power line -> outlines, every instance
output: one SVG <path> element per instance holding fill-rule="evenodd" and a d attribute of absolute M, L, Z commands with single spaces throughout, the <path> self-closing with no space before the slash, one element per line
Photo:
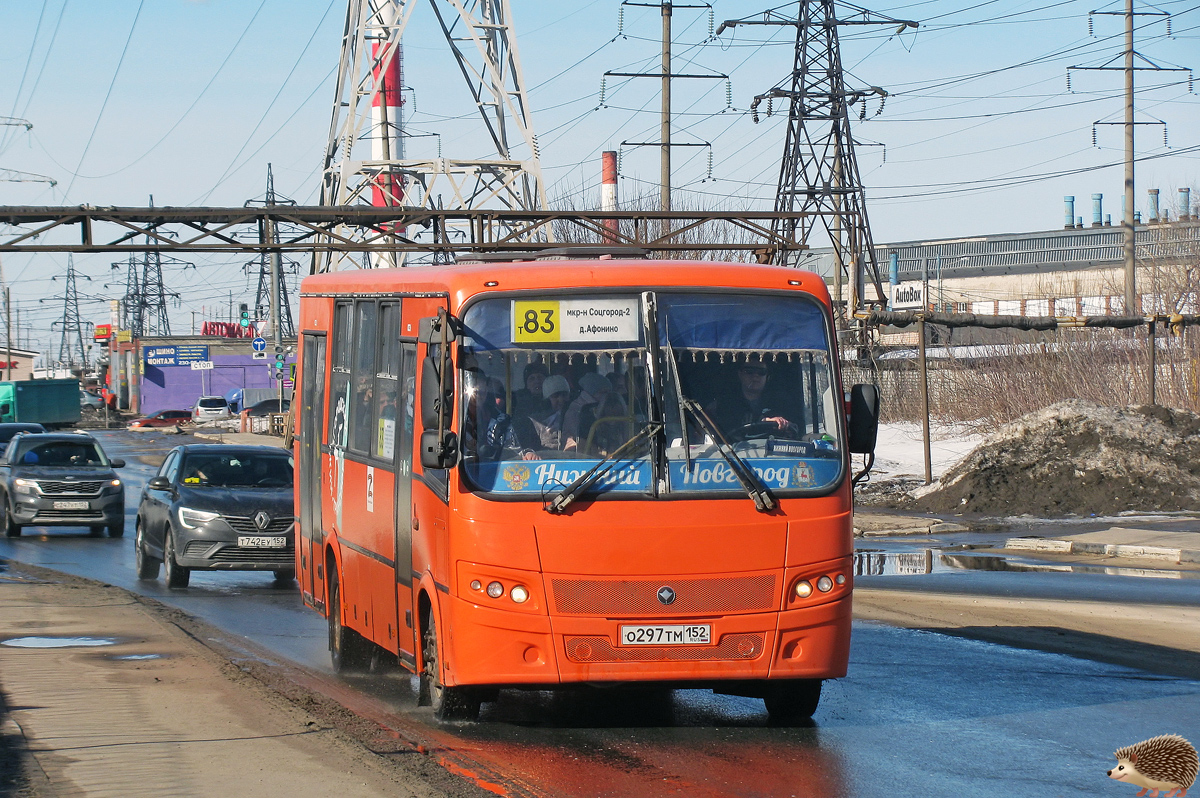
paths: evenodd
<path fill-rule="evenodd" d="M 139 5 L 123 48 L 111 81 L 92 129 L 76 167 L 72 174 L 71 180 L 63 194 L 65 198 L 69 194 L 94 138 L 118 77 L 139 19 L 145 0 L 140 0 Z"/>

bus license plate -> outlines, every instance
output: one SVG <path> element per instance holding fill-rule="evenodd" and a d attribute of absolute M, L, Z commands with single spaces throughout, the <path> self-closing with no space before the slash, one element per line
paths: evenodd
<path fill-rule="evenodd" d="M 238 546 L 248 548 L 284 548 L 287 540 L 283 537 L 251 536 L 239 536 L 238 541 Z"/>
<path fill-rule="evenodd" d="M 53 509 L 66 510 L 82 510 L 89 509 L 89 502 L 85 501 L 53 501 Z"/>
<path fill-rule="evenodd" d="M 622 645 L 710 645 L 711 635 L 711 626 L 707 624 L 700 625 L 624 625 L 620 627 L 620 641 Z"/>

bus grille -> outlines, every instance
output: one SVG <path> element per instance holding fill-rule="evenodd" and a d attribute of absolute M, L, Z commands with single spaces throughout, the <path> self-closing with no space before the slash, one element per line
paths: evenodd
<path fill-rule="evenodd" d="M 570 660 L 584 663 L 670 661 L 708 661 L 731 660 L 743 661 L 757 658 L 763 651 L 764 639 L 762 634 L 734 634 L 723 636 L 717 646 L 642 646 L 614 647 L 607 637 L 572 637 L 565 640 L 566 653 Z"/>
<path fill-rule="evenodd" d="M 711 614 L 738 612 L 770 611 L 778 608 L 775 592 L 776 576 L 771 573 L 757 576 L 695 579 L 615 580 L 572 579 L 551 579 L 556 612 L 564 614 L 586 614 L 607 616 Z M 669 605 L 662 604 L 657 597 L 659 589 L 667 585 L 675 591 L 676 599 Z"/>

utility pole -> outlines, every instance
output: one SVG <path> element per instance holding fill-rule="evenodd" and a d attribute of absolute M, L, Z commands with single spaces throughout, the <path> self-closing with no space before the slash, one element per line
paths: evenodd
<path fill-rule="evenodd" d="M 1076 66 L 1068 67 L 1067 76 L 1068 90 L 1071 90 L 1070 79 L 1071 71 L 1110 71 L 1121 70 L 1124 74 L 1124 119 L 1122 123 L 1099 121 L 1093 122 L 1093 143 L 1095 144 L 1095 128 L 1099 125 L 1122 124 L 1124 129 L 1124 211 L 1122 221 L 1125 313 L 1132 314 L 1141 313 L 1136 277 L 1135 185 L 1135 127 L 1139 124 L 1164 125 L 1164 145 L 1166 138 L 1166 126 L 1162 121 L 1136 122 L 1135 115 L 1134 79 L 1137 70 L 1160 71 L 1192 71 L 1185 67 L 1162 67 L 1136 51 L 1134 45 L 1134 24 L 1136 16 L 1158 16 L 1166 18 L 1170 31 L 1170 13 L 1157 10 L 1135 12 L 1133 0 L 1125 0 L 1124 11 L 1093 11 L 1089 13 L 1089 32 L 1092 27 L 1091 17 L 1096 15 L 1107 16 L 1122 16 L 1124 23 L 1124 49 L 1121 57 L 1122 65 L 1117 67 L 1115 58 L 1099 66 L 1092 67 Z"/>
<path fill-rule="evenodd" d="M 788 100 L 788 120 L 775 204 L 776 212 L 810 212 L 806 217 L 773 223 L 773 232 L 795 236 L 799 243 L 807 244 L 815 218 L 822 221 L 835 255 L 835 284 L 840 286 L 843 269 L 850 275 L 850 302 L 834 311 L 851 315 L 865 305 L 863 294 L 868 273 L 877 295 L 872 302 L 886 303 L 866 210 L 866 202 L 849 121 L 849 109 L 860 103 L 865 114 L 867 100 L 878 96 L 881 109 L 888 92 L 877 86 L 847 89 L 840 57 L 838 27 L 850 25 L 894 25 L 898 32 L 919 26 L 916 21 L 895 19 L 853 6 L 847 6 L 849 17 L 839 18 L 835 0 L 801 0 L 794 19 L 770 9 L 754 17 L 724 21 L 715 33 L 719 36 L 726 28 L 749 25 L 794 26 L 797 32 L 792 73 L 770 90 L 755 97 L 750 106 L 754 122 L 759 122 L 759 107 L 765 100 L 768 115 L 772 115 L 774 99 Z M 786 265 L 786 252 L 779 261 Z"/>
<path fill-rule="evenodd" d="M 1135 171 L 1134 66 L 1134 25 L 1133 0 L 1126 0 L 1124 19 L 1125 28 L 1124 79 L 1125 98 L 1124 131 L 1124 212 L 1122 224 L 1123 238 L 1124 290 L 1126 314 L 1140 311 L 1136 285 L 1134 210 L 1135 204 Z"/>
<path fill-rule="evenodd" d="M 634 2 L 630 0 L 624 0 L 621 6 L 637 6 L 661 9 L 662 27 L 661 50 L 661 73 L 638 73 L 607 71 L 604 77 L 659 77 L 661 82 L 660 139 L 656 142 L 622 142 L 623 147 L 657 146 L 660 151 L 660 206 L 663 211 L 672 210 L 671 191 L 671 151 L 673 146 L 694 146 L 707 147 L 712 146 L 707 142 L 673 143 L 672 135 L 671 82 L 673 78 L 728 79 L 728 75 L 720 74 L 709 75 L 672 73 L 672 22 L 673 10 L 679 8 L 697 9 L 712 7 L 708 3 L 693 5 L 674 3 L 670 0 L 661 0 L 657 3 Z"/>
<path fill-rule="evenodd" d="M 12 329 L 11 318 L 10 290 L 8 286 L 4 286 L 4 306 L 6 329 L 5 342 L 6 340 L 5 369 L 5 380 L 11 380 L 12 349 L 11 344 Z"/>

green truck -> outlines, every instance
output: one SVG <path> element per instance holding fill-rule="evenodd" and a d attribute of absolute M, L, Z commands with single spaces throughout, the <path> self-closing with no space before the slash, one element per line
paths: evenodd
<path fill-rule="evenodd" d="M 38 379 L 40 380 L 0 381 L 0 422 L 40 423 L 48 427 L 71 426 L 80 420 L 80 384 L 78 379 Z"/>

